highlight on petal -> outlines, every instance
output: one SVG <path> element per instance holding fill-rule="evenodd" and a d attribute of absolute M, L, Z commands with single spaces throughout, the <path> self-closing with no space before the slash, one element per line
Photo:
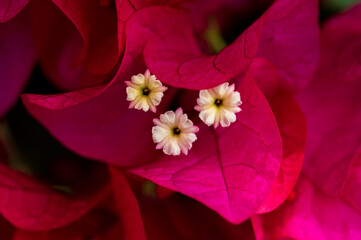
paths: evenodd
<path fill-rule="evenodd" d="M 252 221 L 255 231 L 257 240 L 270 239 L 288 239 L 307 240 L 314 239 L 320 240 L 337 239 L 344 240 L 361 238 L 361 231 L 360 227 L 361 217 L 360 212 L 357 211 L 342 198 L 336 198 L 328 195 L 314 185 L 312 181 L 305 177 L 301 177 L 295 189 L 295 197 L 286 202 L 280 207 L 274 211 L 264 215 L 256 215 L 252 217 Z"/>
<path fill-rule="evenodd" d="M 241 98 L 239 92 L 235 91 L 235 86 L 233 83 L 230 87 L 228 83 L 224 83 L 214 88 L 200 91 L 197 101 L 198 105 L 194 108 L 200 112 L 199 116 L 204 123 L 209 126 L 213 125 L 216 129 L 219 125 L 219 124 L 223 127 L 228 127 L 232 123 L 236 121 L 236 114 L 242 110 L 238 107 L 242 104 Z"/>
<path fill-rule="evenodd" d="M 156 108 L 160 103 L 163 96 L 163 92 L 167 91 L 167 87 L 163 86 L 161 82 L 156 79 L 155 75 L 150 75 L 150 71 L 146 70 L 145 74 L 140 74 L 132 76 L 131 81 L 124 81 L 128 87 L 126 88 L 127 96 L 127 101 L 131 102 L 128 108 L 133 108 L 147 112 L 149 109 L 154 112 L 156 112 Z"/>
<path fill-rule="evenodd" d="M 197 138 L 195 134 L 199 131 L 199 127 L 193 126 L 193 122 L 189 120 L 187 114 L 183 114 L 182 108 L 178 108 L 176 112 L 170 111 L 160 115 L 159 119 L 154 119 L 153 121 L 155 125 L 152 129 L 153 142 L 157 143 L 156 149 L 163 149 L 163 152 L 168 155 L 180 155 L 181 152 L 186 155 L 188 154 L 188 150 L 192 149 L 192 144 Z"/>
<path fill-rule="evenodd" d="M 197 135 L 198 141 L 196 141 L 191 151 L 186 155 L 175 157 L 163 155 L 149 163 L 129 169 L 129 171 L 162 186 L 184 194 L 201 202 L 218 213 L 231 223 L 237 224 L 244 221 L 256 212 L 266 199 L 277 177 L 282 159 L 282 143 L 276 121 L 266 100 L 249 74 L 240 81 L 237 89 L 240 93 L 244 102 L 236 122 L 229 127 L 214 129 L 202 124 Z M 194 123 L 199 119 L 196 115 Z"/>
<path fill-rule="evenodd" d="M 294 99 L 290 95 L 277 91 L 269 100 L 269 102 L 273 112 L 275 115 L 280 132 L 283 144 L 283 156 L 281 164 L 281 167 L 276 180 L 266 200 L 262 204 L 262 205 L 257 211 L 257 213 L 264 213 L 272 211 L 275 209 L 286 200 L 292 191 L 297 181 L 300 174 L 304 157 L 304 153 L 306 141 L 306 119 L 300 107 Z"/>

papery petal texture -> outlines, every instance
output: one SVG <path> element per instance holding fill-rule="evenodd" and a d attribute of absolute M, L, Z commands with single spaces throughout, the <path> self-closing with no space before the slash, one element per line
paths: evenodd
<path fill-rule="evenodd" d="M 272 62 L 278 69 L 280 77 L 280 86 L 285 89 L 293 91 L 303 89 L 311 80 L 316 70 L 319 57 L 319 40 L 318 17 L 318 0 L 277 0 L 271 7 L 261 18 L 264 22 L 257 56 L 266 58 Z"/>
<path fill-rule="evenodd" d="M 231 44 L 215 55 L 208 55 L 201 52 L 192 30 L 192 24 L 188 21 L 180 21 L 172 28 L 178 30 L 170 32 L 160 28 L 147 44 L 144 52 L 146 64 L 150 70 L 160 78 L 164 79 L 165 83 L 172 86 L 198 90 L 213 87 L 228 81 L 240 73 L 244 72 L 253 59 L 257 56 L 266 58 L 273 62 L 280 72 L 282 87 L 293 90 L 303 88 L 311 79 L 317 66 L 319 53 L 318 42 L 317 5 L 319 1 L 313 0 L 301 1 L 278 0 L 255 22 Z"/>
<path fill-rule="evenodd" d="M 131 172 L 148 179 L 160 185 L 182 193 L 199 201 L 217 212 L 230 222 L 236 224 L 245 220 L 259 208 L 269 193 L 279 171 L 282 155 L 282 145 L 276 121 L 267 102 L 250 75 L 240 82 L 237 88 L 243 99 L 242 111 L 237 115 L 237 121 L 227 128 L 215 130 L 200 124 L 200 130 L 197 136 L 198 138 L 188 156 L 175 157 L 163 156 L 151 163 L 131 169 Z"/>
<path fill-rule="evenodd" d="M 201 90 L 214 87 L 233 78 L 246 69 L 257 51 L 258 40 L 261 28 L 261 21 L 257 21 L 231 44 L 216 55 L 207 55 L 201 52 L 199 45 L 193 34 L 192 25 L 189 18 L 183 19 L 178 17 L 178 20 L 174 21 L 173 26 L 169 24 L 162 29 L 158 30 L 147 43 L 144 52 L 145 61 L 149 69 L 167 84 L 176 87 Z"/>
<path fill-rule="evenodd" d="M 285 201 L 292 191 L 298 179 L 302 166 L 306 141 L 306 120 L 302 111 L 295 100 L 289 95 L 278 91 L 269 101 L 276 118 L 279 128 L 283 144 L 283 156 L 280 171 L 268 197 L 263 203 L 257 212 L 262 213 L 268 212 L 276 209 L 279 205 Z"/>

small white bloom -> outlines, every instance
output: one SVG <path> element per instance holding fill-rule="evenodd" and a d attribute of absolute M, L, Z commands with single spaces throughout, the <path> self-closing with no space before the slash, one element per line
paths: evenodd
<path fill-rule="evenodd" d="M 126 88 L 127 96 L 127 101 L 131 102 L 128 108 L 133 108 L 147 112 L 149 109 L 154 112 L 156 112 L 156 108 L 160 103 L 163 96 L 163 92 L 167 90 L 167 87 L 163 86 L 161 82 L 156 79 L 155 75 L 150 75 L 150 71 L 146 70 L 145 74 L 140 74 L 132 76 L 131 81 L 124 81 L 128 87 Z"/>
<path fill-rule="evenodd" d="M 182 108 L 177 108 L 176 112 L 170 111 L 160 115 L 159 119 L 154 119 L 153 121 L 155 125 L 152 129 L 152 133 L 153 141 L 157 144 L 155 149 L 162 149 L 163 147 L 163 152 L 168 155 L 179 155 L 181 151 L 183 154 L 187 155 L 192 146 L 192 144 L 197 138 L 195 133 L 199 131 L 199 128 L 193 125 L 192 121 L 188 119 L 187 114 L 183 114 Z"/>
<path fill-rule="evenodd" d="M 200 112 L 199 116 L 202 121 L 209 126 L 213 125 L 216 129 L 220 123 L 222 127 L 228 127 L 232 123 L 236 121 L 236 113 L 241 111 L 240 105 L 242 104 L 239 92 L 235 91 L 235 85 L 233 84 L 229 87 L 229 83 L 225 83 L 213 88 L 209 89 L 200 91 L 199 97 L 197 100 L 198 105 L 194 108 Z"/>

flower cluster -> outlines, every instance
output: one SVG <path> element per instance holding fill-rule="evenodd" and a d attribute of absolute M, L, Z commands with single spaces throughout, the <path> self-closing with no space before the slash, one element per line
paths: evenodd
<path fill-rule="evenodd" d="M 186 155 L 191 148 L 193 142 L 197 139 L 195 134 L 199 129 L 193 126 L 193 122 L 189 120 L 187 114 L 183 114 L 182 107 L 175 112 L 169 111 L 161 115 L 159 119 L 152 120 L 156 126 L 152 128 L 153 140 L 157 145 L 157 149 L 163 149 L 163 152 L 168 155 L 179 155 L 181 151 Z M 206 125 L 213 125 L 216 129 L 221 122 L 222 127 L 228 127 L 231 123 L 236 121 L 236 113 L 242 110 L 237 106 L 241 106 L 240 94 L 234 91 L 235 87 L 233 83 L 229 88 L 227 82 L 214 88 L 200 91 L 200 96 L 197 100 L 198 104 L 195 109 L 201 112 L 199 116 Z M 150 75 L 150 71 L 146 70 L 145 74 L 133 75 L 131 81 L 125 81 L 128 87 L 126 88 L 127 96 L 127 100 L 131 102 L 128 108 L 133 108 L 147 112 L 150 108 L 154 112 L 156 112 L 156 108 L 160 103 L 163 96 L 163 92 L 167 90 L 160 81 L 156 79 L 155 75 Z"/>
<path fill-rule="evenodd" d="M 0 240 L 121 239 L 129 240 L 162 239 L 250 239 L 263 240 L 294 239 L 298 240 L 361 239 L 361 140 L 361 4 L 342 4 L 344 11 L 334 5 L 336 1 L 297 0 L 83 0 L 21 0 L 0 2 Z"/>

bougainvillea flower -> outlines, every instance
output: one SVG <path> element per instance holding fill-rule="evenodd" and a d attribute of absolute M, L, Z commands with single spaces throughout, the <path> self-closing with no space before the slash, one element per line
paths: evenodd
<path fill-rule="evenodd" d="M 193 126 L 193 122 L 189 120 L 187 114 L 184 114 L 182 108 L 178 108 L 175 112 L 171 111 L 168 111 L 160 115 L 159 119 L 157 118 L 153 119 L 153 123 L 156 125 L 152 129 L 152 137 L 154 142 L 157 143 L 156 149 L 163 149 L 163 152 L 168 155 L 179 155 L 181 151 L 183 154 L 187 155 L 189 150 L 192 148 L 192 144 L 197 138 L 195 134 L 199 131 L 199 127 Z"/>
<path fill-rule="evenodd" d="M 228 127 L 232 123 L 236 121 L 236 114 L 242 110 L 238 107 L 242 104 L 240 95 L 238 91 L 234 91 L 235 87 L 233 83 L 230 87 L 228 83 L 224 83 L 216 87 L 200 91 L 197 101 L 198 105 L 194 108 L 200 112 L 199 116 L 205 124 L 209 126 L 213 125 L 216 129 L 219 125 L 219 124 L 223 127 Z"/>
<path fill-rule="evenodd" d="M 30 0 L 15 0 L 17 1 L 9 0 L 5 0 L 0 2 L 0 23 L 2 23 L 6 22 L 11 19 L 19 13 L 27 4 Z"/>
<path fill-rule="evenodd" d="M 361 232 L 360 227 L 361 217 L 360 212 L 356 211 L 344 198 L 335 198 L 325 193 L 314 185 L 310 180 L 305 177 L 301 177 L 295 189 L 294 196 L 288 200 L 278 209 L 272 212 L 262 216 L 256 216 L 252 219 L 256 235 L 258 240 L 268 239 L 272 240 L 281 239 L 314 240 L 341 239 L 339 240 L 357 239 L 361 239 Z"/>
<path fill-rule="evenodd" d="M 192 41 L 188 47 L 192 53 L 203 54 L 191 34 L 179 35 L 179 38 L 173 38 L 180 28 L 187 23 L 187 15 L 183 11 L 165 7 L 153 7 L 139 10 L 132 14 L 126 24 L 126 46 L 122 63 L 116 77 L 106 86 L 99 86 L 63 94 L 49 96 L 31 95 L 23 95 L 23 101 L 30 113 L 38 120 L 63 144 L 78 154 L 120 166 L 138 166 L 130 171 L 160 185 L 185 194 L 201 202 L 217 212 L 232 223 L 241 223 L 257 211 L 266 212 L 280 204 L 286 194 L 277 186 L 286 186 L 289 192 L 298 174 L 297 169 L 281 167 L 281 163 L 289 164 L 292 158 L 282 158 L 282 144 L 277 122 L 266 99 L 255 83 L 253 69 L 248 70 L 246 76 L 239 76 L 239 69 L 224 74 L 215 70 L 212 62 L 216 57 L 205 56 L 210 71 L 197 67 L 193 68 L 194 77 L 204 75 L 202 86 L 206 89 L 213 87 L 217 81 L 221 83 L 232 80 L 243 101 L 242 112 L 237 113 L 237 121 L 228 128 L 215 130 L 201 123 L 196 113 L 192 121 L 201 128 L 197 140 L 187 156 L 167 156 L 156 151 L 151 136 L 151 131 L 153 114 L 128 110 L 124 81 L 130 80 L 131 76 L 147 69 L 143 57 L 143 48 L 149 38 L 144 54 L 149 58 L 148 51 L 150 42 L 154 43 L 160 31 L 166 33 L 164 41 L 173 40 L 172 44 L 183 46 Z M 292 17 L 288 14 L 299 14 L 299 10 L 303 9 L 311 15 L 304 27 L 312 26 L 310 31 L 312 35 L 316 22 L 313 15 L 316 5 L 315 1 L 290 3 L 281 0 L 276 2 L 266 15 L 230 46 L 239 46 L 226 48 L 215 60 L 222 65 L 221 69 L 239 64 L 245 72 L 254 57 L 244 61 L 236 54 L 256 56 L 258 49 L 258 41 L 247 41 L 248 38 L 257 40 L 263 25 L 269 24 L 276 34 L 282 28 L 282 36 L 270 34 L 269 39 L 295 39 L 295 43 L 299 43 L 299 33 L 293 35 L 293 25 L 285 27 L 276 27 L 277 23 L 290 23 L 285 19 Z M 183 101 L 181 91 L 177 93 L 178 99 L 174 98 L 175 89 L 170 88 L 159 107 L 158 112 L 165 112 L 172 104 Z M 185 102 L 193 108 L 197 99 L 188 98 Z M 178 87 L 189 88 L 189 82 L 178 82 Z M 280 5 L 284 9 L 285 17 L 279 20 Z M 162 82 L 170 81 L 168 77 L 161 78 L 157 76 Z M 265 41 L 271 49 L 274 41 Z M 287 176 L 292 179 L 291 185 L 286 183 Z M 258 74 L 257 78 L 266 78 L 265 74 Z M 283 194 L 281 198 L 274 198 L 279 192 Z M 295 23 L 304 18 L 297 16 Z M 283 70 L 287 72 L 286 68 L 280 70 L 281 79 Z M 295 165 L 300 166 L 298 157 Z M 280 49 L 279 54 L 284 53 L 284 49 Z M 165 64 L 164 69 L 171 69 Z M 199 84 L 198 80 L 191 84 Z M 181 51 L 178 56 L 183 57 Z"/>
<path fill-rule="evenodd" d="M 325 77 L 329 77 L 341 81 L 352 81 L 361 78 L 361 27 L 359 23 L 361 19 L 361 3 L 350 10 L 332 18 L 325 23 L 321 31 L 321 43 L 322 49 L 321 70 Z"/>
<path fill-rule="evenodd" d="M 147 42 L 144 53 L 146 63 L 152 73 L 153 73 L 165 83 L 172 86 L 198 90 L 216 86 L 231 79 L 244 71 L 256 56 L 270 60 L 279 70 L 281 87 L 293 90 L 305 87 L 312 78 L 318 62 L 318 40 L 317 7 L 318 1 L 313 0 L 301 1 L 278 0 L 255 22 L 231 44 L 215 55 L 208 55 L 201 52 L 197 46 L 197 42 L 192 33 L 192 24 L 189 20 L 178 26 L 169 26 L 159 29 L 155 35 Z M 167 31 L 175 27 L 177 31 Z"/>
<path fill-rule="evenodd" d="M 29 76 L 34 64 L 34 52 L 31 40 L 30 30 L 26 14 L 21 14 L 9 22 L 0 24 L 0 49 L 1 53 L 0 58 L 0 70 L 1 74 L 0 85 L 0 119 L 4 114 L 15 102 L 18 98 Z"/>
<path fill-rule="evenodd" d="M 154 112 L 156 112 L 156 108 L 160 103 L 163 96 L 163 92 L 167 90 L 167 87 L 163 86 L 161 82 L 156 79 L 155 75 L 151 75 L 149 69 L 143 74 L 139 74 L 132 76 L 131 81 L 125 81 L 127 86 L 126 90 L 127 94 L 127 101 L 131 102 L 128 108 L 133 108 L 147 112 L 149 109 Z"/>
<path fill-rule="evenodd" d="M 200 128 L 195 144 L 187 156 L 173 157 L 162 155 L 156 161 L 131 169 L 131 172 L 146 178 L 160 185 L 185 194 L 201 202 L 219 213 L 230 222 L 239 223 L 245 220 L 259 208 L 269 193 L 279 171 L 282 154 L 282 145 L 276 122 L 267 102 L 253 80 L 250 74 L 238 84 L 237 88 L 244 100 L 243 111 L 238 113 L 237 121 L 229 127 L 215 130 L 205 125 L 197 124 Z M 196 114 L 193 122 L 199 121 Z"/>

